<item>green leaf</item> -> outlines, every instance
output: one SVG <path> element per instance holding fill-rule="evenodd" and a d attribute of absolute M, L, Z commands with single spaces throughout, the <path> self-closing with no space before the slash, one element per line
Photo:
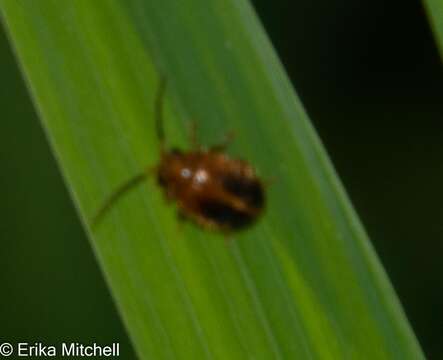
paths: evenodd
<path fill-rule="evenodd" d="M 0 0 L 2 14 L 40 116 L 77 208 L 140 359 L 190 358 L 243 359 L 247 358 L 326 359 L 419 359 L 423 356 L 395 295 L 312 127 L 252 9 L 245 0 L 129 1 L 86 0 L 64 1 Z M 154 128 L 154 100 L 161 75 L 168 81 L 165 124 L 168 144 L 189 149 L 189 126 L 195 119 L 200 143 L 209 145 L 219 142 L 228 131 L 235 131 L 236 139 L 227 152 L 232 156 L 246 159 L 257 168 L 263 179 L 268 180 L 266 213 L 256 225 L 226 241 L 221 235 L 204 231 L 193 225 L 178 223 L 174 206 L 167 205 L 153 178 L 129 192 L 112 206 L 95 229 L 90 228 L 91 219 L 106 197 L 119 185 L 145 168 L 156 164 L 159 158 L 158 140 Z"/>
<path fill-rule="evenodd" d="M 439 49 L 441 57 L 443 61 L 443 2 L 440 0 L 424 0 L 425 7 L 427 11 L 428 15 L 436 40 L 437 45 Z"/>

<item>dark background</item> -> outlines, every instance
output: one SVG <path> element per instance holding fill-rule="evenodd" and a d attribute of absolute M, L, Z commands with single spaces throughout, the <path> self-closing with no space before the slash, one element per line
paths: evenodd
<path fill-rule="evenodd" d="M 323 1 L 255 0 L 254 4 L 365 226 L 398 294 L 428 359 L 443 359 L 443 288 L 440 265 L 443 247 L 443 201 L 441 187 L 443 183 L 443 76 L 441 64 L 424 11 L 418 1 L 359 0 Z M 0 32 L 0 104 L 2 116 L 0 123 L 0 219 L 1 263 L 0 339 L 11 342 L 22 341 L 58 344 L 62 341 L 109 343 L 115 341 L 121 344 L 122 358 L 131 359 L 134 355 L 85 236 L 79 224 L 5 36 Z"/>
<path fill-rule="evenodd" d="M 421 2 L 411 1 L 362 0 L 322 1 L 275 1 L 255 0 L 256 8 L 338 172 L 390 278 L 414 330 L 426 354 L 429 359 L 443 359 L 443 284 L 442 280 L 443 222 L 443 67 Z"/>

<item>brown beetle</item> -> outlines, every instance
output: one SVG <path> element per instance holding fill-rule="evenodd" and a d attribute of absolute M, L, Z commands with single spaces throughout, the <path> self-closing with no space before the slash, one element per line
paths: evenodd
<path fill-rule="evenodd" d="M 264 185 L 257 176 L 253 168 L 245 161 L 230 158 L 223 152 L 231 139 L 227 138 L 225 142 L 207 149 L 200 148 L 195 140 L 195 127 L 192 136 L 193 150 L 186 152 L 175 149 L 165 150 L 165 139 L 163 127 L 163 99 L 165 91 L 165 80 L 161 80 L 155 103 L 155 118 L 156 130 L 160 145 L 160 160 L 157 166 L 150 168 L 130 179 L 114 191 L 99 210 L 93 221 L 95 225 L 110 206 L 124 193 L 147 178 L 150 174 L 156 174 L 158 185 L 163 188 L 167 199 L 177 203 L 180 218 L 189 219 L 204 228 L 228 233 L 242 229 L 253 223 L 263 211 L 265 203 Z"/>

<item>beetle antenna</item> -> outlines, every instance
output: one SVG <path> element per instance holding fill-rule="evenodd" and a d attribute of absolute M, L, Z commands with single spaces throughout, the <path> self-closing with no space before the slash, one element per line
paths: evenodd
<path fill-rule="evenodd" d="M 162 154 L 164 153 L 165 143 L 165 137 L 163 123 L 163 110 L 164 96 L 166 88 L 166 78 L 163 76 L 161 76 L 160 81 L 157 92 L 154 105 L 155 107 L 154 111 L 156 131 L 160 144 L 160 150 Z"/>
<path fill-rule="evenodd" d="M 92 219 L 91 224 L 94 228 L 100 221 L 103 217 L 106 212 L 114 205 L 117 200 L 128 191 L 132 189 L 143 181 L 157 169 L 155 168 L 149 168 L 144 171 L 140 173 L 129 179 L 125 182 L 115 189 L 98 210 Z"/>

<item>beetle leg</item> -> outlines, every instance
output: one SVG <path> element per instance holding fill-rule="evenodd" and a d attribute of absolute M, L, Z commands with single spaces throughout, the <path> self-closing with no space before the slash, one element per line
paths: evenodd
<path fill-rule="evenodd" d="M 91 220 L 91 226 L 94 227 L 98 224 L 104 215 L 122 196 L 142 182 L 146 180 L 146 178 L 156 173 L 157 171 L 157 167 L 148 167 L 141 172 L 130 178 L 118 186 L 105 200 L 101 206 L 97 211 Z"/>
<path fill-rule="evenodd" d="M 278 179 L 275 175 L 270 177 L 265 178 L 262 182 L 265 187 L 267 187 L 278 181 Z"/>
<path fill-rule="evenodd" d="M 177 217 L 180 222 L 184 222 L 188 220 L 188 218 L 184 212 L 180 210 L 178 210 L 177 213 Z"/>
<path fill-rule="evenodd" d="M 225 233 L 224 235 L 223 233 L 224 238 L 225 246 L 230 247 L 228 246 L 232 246 L 231 245 L 234 240 L 232 236 L 232 234 Z"/>
<path fill-rule="evenodd" d="M 210 151 L 215 152 L 224 152 L 234 139 L 235 137 L 235 133 L 232 131 L 228 131 L 230 132 L 226 133 L 222 142 L 218 144 L 211 146 Z"/>
<path fill-rule="evenodd" d="M 179 209 L 176 214 L 177 216 L 177 230 L 178 232 L 182 232 L 183 231 L 183 227 L 189 220 L 189 218 L 183 210 Z"/>
<path fill-rule="evenodd" d="M 199 150 L 200 148 L 200 144 L 198 143 L 197 136 L 197 123 L 193 120 L 189 122 L 188 128 L 189 126 L 189 139 L 191 144 L 191 148 L 194 150 Z"/>

